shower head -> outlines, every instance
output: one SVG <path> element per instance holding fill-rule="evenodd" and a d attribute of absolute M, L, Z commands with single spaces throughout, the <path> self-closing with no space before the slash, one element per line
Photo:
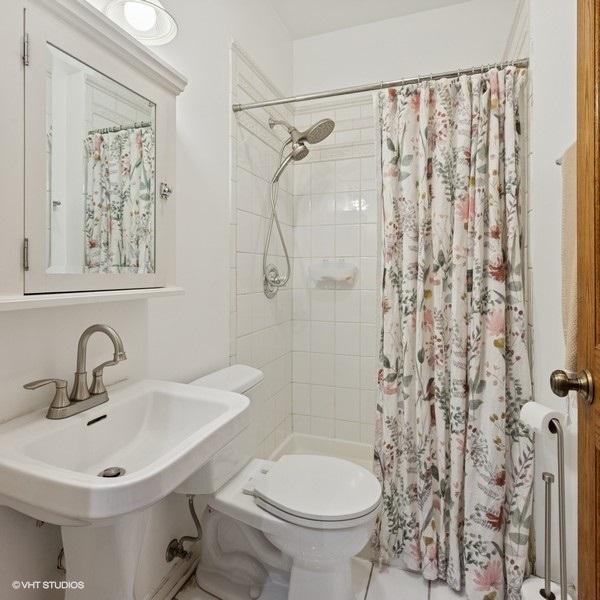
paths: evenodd
<path fill-rule="evenodd" d="M 295 144 L 301 144 L 305 142 L 312 144 L 316 144 L 321 142 L 329 136 L 333 131 L 335 127 L 335 122 L 330 119 L 323 119 L 312 125 L 303 132 L 298 131 L 298 129 L 283 120 L 276 120 L 269 118 L 269 125 L 271 129 L 278 125 L 284 127 L 290 135 L 291 141 Z"/>
<path fill-rule="evenodd" d="M 310 144 L 316 144 L 321 142 L 327 138 L 333 131 L 335 127 L 335 122 L 330 119 L 322 119 L 300 134 L 300 139 L 305 140 Z"/>

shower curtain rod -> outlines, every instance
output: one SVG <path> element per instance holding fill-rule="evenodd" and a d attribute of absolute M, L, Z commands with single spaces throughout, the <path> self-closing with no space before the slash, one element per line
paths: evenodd
<path fill-rule="evenodd" d="M 130 129 L 150 127 L 153 125 L 149 122 L 141 122 L 124 125 L 119 125 L 111 127 L 106 128 L 102 128 L 88 131 L 88 135 L 98 134 L 102 134 L 121 131 Z"/>
<path fill-rule="evenodd" d="M 523 67 L 527 67 L 529 63 L 529 58 L 520 59 L 464 69 L 410 78 L 393 81 L 375 83 L 332 90 L 263 101 L 244 104 L 237 103 L 232 105 L 233 112 L 239 112 L 259 108 L 306 101 L 380 90 L 393 87 L 418 83 L 422 81 L 428 81 L 455 77 L 465 74 L 475 74 L 482 73 L 492 68 L 504 68 L 510 66 Z"/>

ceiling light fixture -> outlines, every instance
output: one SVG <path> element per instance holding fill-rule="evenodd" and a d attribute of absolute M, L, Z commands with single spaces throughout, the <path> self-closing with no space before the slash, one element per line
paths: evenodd
<path fill-rule="evenodd" d="M 106 15 L 131 35 L 145 45 L 154 46 L 166 44 L 174 39 L 178 31 L 177 23 L 171 14 L 164 8 L 159 0 L 110 0 L 104 9 Z"/>

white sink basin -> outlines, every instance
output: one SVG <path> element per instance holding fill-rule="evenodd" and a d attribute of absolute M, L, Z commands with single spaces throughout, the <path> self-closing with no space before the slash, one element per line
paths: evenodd
<path fill-rule="evenodd" d="M 162 381 L 146 380 L 109 389 L 110 401 L 77 415 L 56 421 L 45 419 L 45 408 L 0 426 L 0 502 L 32 517 L 60 525 L 83 525 L 118 517 L 151 505 L 169 494 L 247 427 L 249 400 L 244 396 L 229 392 Z M 125 474 L 113 479 L 100 477 L 99 472 L 112 467 L 125 468 Z"/>

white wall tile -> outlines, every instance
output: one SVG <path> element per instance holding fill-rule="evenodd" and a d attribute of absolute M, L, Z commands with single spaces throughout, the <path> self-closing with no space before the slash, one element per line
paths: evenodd
<path fill-rule="evenodd" d="M 341 160 L 336 162 L 335 175 L 336 189 L 343 191 L 350 189 L 349 183 L 360 183 L 360 159 L 350 159 L 346 160 Z"/>
<path fill-rule="evenodd" d="M 332 290 L 324 290 L 316 289 L 310 291 L 310 303 L 311 317 L 313 321 L 333 321 L 335 318 L 335 292 Z"/>
<path fill-rule="evenodd" d="M 341 322 L 335 324 L 335 354 L 357 355 L 360 354 L 361 338 L 361 325 L 357 323 L 351 323 Z"/>
<path fill-rule="evenodd" d="M 310 379 L 311 383 L 318 385 L 333 386 L 335 379 L 334 373 L 335 365 L 335 356 L 332 354 L 319 354 L 312 352 L 310 354 Z"/>
<path fill-rule="evenodd" d="M 310 340 L 310 330 L 311 328 L 310 321 L 305 321 L 295 320 L 292 325 L 293 333 L 293 351 L 298 352 L 309 352 L 311 347 Z"/>
<path fill-rule="evenodd" d="M 294 227 L 311 226 L 311 198 L 310 194 L 305 196 L 297 196 L 293 198 L 294 208 Z"/>
<path fill-rule="evenodd" d="M 335 227 L 332 225 L 327 225 L 323 226 L 316 226 L 312 228 L 312 257 L 329 257 L 334 255 L 335 249 Z"/>
<path fill-rule="evenodd" d="M 360 322 L 360 292 L 356 290 L 335 290 L 335 321 L 356 322 Z"/>
<path fill-rule="evenodd" d="M 298 433 L 305 434 L 310 434 L 311 432 L 310 422 L 310 418 L 311 417 L 297 414 L 293 414 L 293 430 Z"/>
<path fill-rule="evenodd" d="M 360 229 L 358 225 L 336 225 L 335 230 L 335 255 L 338 257 L 357 257 L 360 253 Z"/>
<path fill-rule="evenodd" d="M 363 323 L 374 324 L 376 319 L 376 295 L 374 291 L 366 290 L 361 290 L 360 295 L 360 321 Z"/>
<path fill-rule="evenodd" d="M 311 379 L 310 364 L 310 353 L 304 352 L 293 352 L 293 379 L 294 383 L 310 383 Z"/>
<path fill-rule="evenodd" d="M 310 189 L 312 194 L 322 194 L 335 192 L 336 184 L 336 173 L 335 162 L 321 162 L 311 164 L 311 176 Z"/>
<path fill-rule="evenodd" d="M 362 256 L 376 256 L 377 248 L 377 224 L 365 224 L 361 226 L 361 252 Z"/>
<path fill-rule="evenodd" d="M 375 422 L 376 401 L 376 391 L 363 389 L 360 392 L 360 419 L 361 423 L 372 424 Z"/>
<path fill-rule="evenodd" d="M 378 212 L 376 191 L 372 190 L 365 190 L 360 193 L 360 215 L 362 223 L 377 223 Z"/>
<path fill-rule="evenodd" d="M 361 289 L 376 289 L 377 285 L 377 259 L 374 257 L 367 257 L 361 256 L 360 263 L 360 273 Z"/>
<path fill-rule="evenodd" d="M 377 363 L 375 357 L 360 357 L 360 387 L 364 389 L 373 389 L 376 383 L 377 367 Z"/>
<path fill-rule="evenodd" d="M 293 170 L 294 188 L 294 195 L 299 196 L 311 194 L 311 165 L 308 163 L 299 163 L 294 166 Z"/>
<path fill-rule="evenodd" d="M 310 352 L 334 354 L 335 350 L 335 336 L 334 323 L 330 322 L 321 322 L 313 321 L 310 326 Z"/>
<path fill-rule="evenodd" d="M 313 194 L 311 198 L 311 223 L 313 226 L 326 225 L 332 225 L 335 223 L 336 211 L 336 196 L 332 193 L 327 194 Z"/>
<path fill-rule="evenodd" d="M 311 416 L 310 421 L 310 434 L 329 438 L 333 438 L 335 434 L 335 420 L 333 419 L 324 418 Z"/>
<path fill-rule="evenodd" d="M 341 388 L 335 387 L 335 418 L 338 420 L 360 422 L 361 410 L 360 394 L 358 389 L 348 388 Z"/>
<path fill-rule="evenodd" d="M 361 362 L 358 356 L 335 355 L 335 387 L 358 388 L 360 384 L 360 375 L 359 371 Z"/>
<path fill-rule="evenodd" d="M 335 404 L 334 388 L 325 386 L 313 385 L 311 388 L 310 397 L 311 415 L 319 417 L 334 418 L 336 413 Z"/>
<path fill-rule="evenodd" d="M 311 242 L 312 229 L 308 226 L 300 226 L 294 228 L 294 241 L 293 254 L 295 258 L 312 257 Z"/>
<path fill-rule="evenodd" d="M 293 409 L 294 414 L 305 415 L 309 415 L 311 410 L 310 401 L 311 403 L 310 384 L 294 383 L 292 385 Z"/>
<path fill-rule="evenodd" d="M 360 222 L 361 218 L 361 208 L 360 193 L 349 191 L 347 192 L 340 192 L 336 193 L 336 203 L 335 210 L 336 224 L 356 224 Z"/>
<path fill-rule="evenodd" d="M 360 434 L 360 424 L 356 422 L 351 422 L 336 420 L 335 423 L 335 438 L 351 441 L 359 442 L 361 441 Z"/>
<path fill-rule="evenodd" d="M 378 352 L 378 345 L 379 341 L 376 324 L 361 323 L 360 328 L 360 356 L 376 356 Z"/>

